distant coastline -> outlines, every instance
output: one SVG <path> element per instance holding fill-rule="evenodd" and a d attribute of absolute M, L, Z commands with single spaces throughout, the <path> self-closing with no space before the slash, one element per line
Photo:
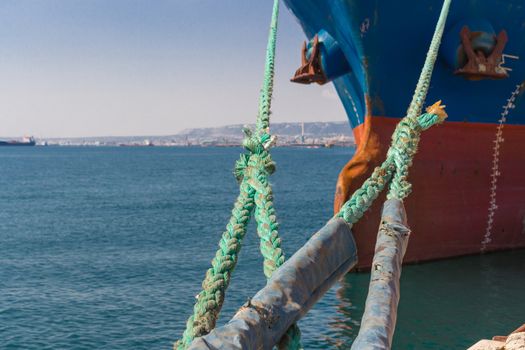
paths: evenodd
<path fill-rule="evenodd" d="M 237 124 L 220 127 L 188 129 L 174 135 L 156 136 L 118 136 L 90 137 L 36 138 L 37 146 L 112 146 L 135 147 L 145 146 L 168 147 L 237 147 L 241 145 L 243 137 L 243 125 Z M 354 137 L 347 122 L 313 122 L 298 123 L 278 123 L 272 124 L 272 134 L 277 136 L 277 146 L 286 147 L 319 147 L 350 146 L 354 145 Z M 252 124 L 247 126 L 253 128 Z"/>

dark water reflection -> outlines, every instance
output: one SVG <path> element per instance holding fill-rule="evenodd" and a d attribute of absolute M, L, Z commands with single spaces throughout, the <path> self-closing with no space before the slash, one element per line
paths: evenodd
<path fill-rule="evenodd" d="M 525 249 L 477 256 L 466 257 L 417 265 L 406 266 L 403 270 L 401 282 L 401 298 L 399 309 L 397 326 L 393 344 L 393 349 L 465 349 L 480 339 L 507 334 L 525 322 Z M 327 339 L 334 348 L 347 349 L 359 331 L 359 321 L 363 314 L 370 274 L 366 273 L 348 275 L 341 283 L 336 293 L 339 302 L 334 315 L 328 325 L 330 329 Z"/>

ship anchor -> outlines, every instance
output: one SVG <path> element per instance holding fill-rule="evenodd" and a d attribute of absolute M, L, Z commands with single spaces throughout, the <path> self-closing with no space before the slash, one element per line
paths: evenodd
<path fill-rule="evenodd" d="M 462 47 L 467 57 L 468 61 L 463 67 L 456 70 L 454 74 L 463 76 L 470 80 L 493 79 L 504 79 L 509 77 L 508 72 L 502 65 L 502 59 L 503 51 L 508 40 L 507 32 L 503 30 L 496 36 L 496 43 L 492 51 L 488 54 L 482 50 L 475 50 L 472 44 L 472 40 L 478 36 L 480 32 L 473 32 L 465 25 L 460 32 Z"/>
<path fill-rule="evenodd" d="M 306 84 L 317 83 L 321 85 L 325 84 L 327 80 L 322 68 L 319 36 L 316 34 L 313 40 L 312 50 L 309 58 L 307 53 L 308 51 L 306 40 L 304 43 L 303 42 L 301 60 L 302 58 L 301 66 L 295 73 L 295 74 L 291 81 L 297 83 Z"/>

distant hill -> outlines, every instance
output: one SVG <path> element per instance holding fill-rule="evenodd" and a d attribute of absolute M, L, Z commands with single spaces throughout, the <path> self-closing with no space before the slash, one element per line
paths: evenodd
<path fill-rule="evenodd" d="M 354 136 L 347 122 L 304 122 L 304 136 L 319 138 L 325 137 L 346 136 L 350 137 Z M 186 137 L 194 139 L 199 139 L 208 138 L 212 139 L 219 138 L 243 138 L 242 128 L 245 125 L 239 124 L 220 127 L 210 128 L 201 128 L 187 129 L 175 135 L 179 137 Z M 271 123 L 271 133 L 277 136 L 286 136 L 293 137 L 301 135 L 302 123 Z M 247 126 L 253 128 L 254 124 Z"/>
<path fill-rule="evenodd" d="M 39 139 L 38 144 L 63 145 L 113 146 L 118 145 L 143 145 L 148 144 L 169 146 L 200 145 L 240 145 L 244 136 L 242 130 L 245 125 L 238 124 L 220 127 L 208 128 L 196 128 L 184 130 L 176 134 L 157 136 L 146 135 L 138 136 L 115 136 L 95 137 L 59 138 Z M 271 133 L 277 136 L 279 145 L 301 142 L 321 144 L 353 143 L 353 134 L 347 122 L 309 122 L 307 123 L 271 123 Z M 255 125 L 247 125 L 253 129 Z M 304 134 L 301 132 L 304 125 Z"/>

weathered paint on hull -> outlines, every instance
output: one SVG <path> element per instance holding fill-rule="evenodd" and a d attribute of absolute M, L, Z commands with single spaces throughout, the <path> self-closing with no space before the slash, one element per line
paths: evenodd
<path fill-rule="evenodd" d="M 447 122 L 424 132 L 408 179 L 413 184 L 413 193 L 405 202 L 409 225 L 412 230 L 409 246 L 403 262 L 416 262 L 492 251 L 525 247 L 525 152 L 523 146 L 525 138 L 525 125 L 505 125 L 499 150 L 499 174 L 495 190 L 497 208 L 493 209 L 493 223 L 488 233 L 492 183 L 494 146 L 497 132 L 497 125 L 493 124 L 454 122 Z M 382 204 L 385 199 L 383 195 L 353 228 L 358 248 L 359 268 L 369 268 L 372 260 Z M 377 161 L 383 160 L 398 118 L 373 116 L 371 129 L 379 136 L 381 153 Z M 353 130 L 359 134 L 361 125 Z M 487 237 L 492 241 L 483 245 Z"/>
<path fill-rule="evenodd" d="M 448 122 L 423 133 L 420 148 L 409 174 L 414 193 L 406 200 L 409 226 L 414 230 L 404 262 L 422 261 L 503 249 L 525 247 L 524 219 L 525 215 L 525 66 L 525 8 L 523 0 L 452 1 L 443 40 L 427 98 L 427 106 L 441 99 L 447 107 Z M 411 99 L 439 14 L 443 0 L 421 0 L 403 4 L 393 1 L 369 1 L 347 0 L 328 1 L 310 0 L 284 0 L 310 40 L 317 34 L 326 31 L 340 47 L 350 67 L 349 73 L 333 79 L 333 83 L 345 108 L 359 148 L 354 157 L 341 172 L 336 191 L 335 212 L 384 157 L 395 125 L 405 113 Z M 506 31 L 508 40 L 503 51 L 506 59 L 503 67 L 510 68 L 506 79 L 471 81 L 455 74 L 449 58 L 457 56 L 462 25 L 467 25 L 475 30 L 479 19 L 489 23 L 495 34 Z M 378 200 L 372 209 L 354 228 L 362 268 L 370 266 L 380 218 L 380 208 L 384 197 Z M 509 112 L 501 122 L 504 126 L 497 169 L 493 170 L 495 140 L 505 104 Z M 493 175 L 498 173 L 496 186 L 492 186 Z M 492 206 L 491 197 L 494 192 L 497 207 Z"/>
<path fill-rule="evenodd" d="M 333 81 L 353 128 L 363 123 L 364 119 L 369 115 L 401 116 L 405 113 L 415 88 L 439 15 L 443 0 L 422 0 L 406 2 L 389 1 L 339 0 L 334 1 L 308 0 L 283 0 L 298 20 L 310 41 L 321 29 L 328 32 L 339 45 L 351 67 L 351 71 Z M 448 18 L 442 47 L 435 66 L 427 101 L 430 105 L 441 98 L 447 106 L 449 120 L 488 123 L 496 123 L 502 106 L 516 85 L 523 84 L 525 77 L 525 6 L 522 0 L 473 0 L 469 1 L 452 1 Z M 454 74 L 454 69 L 447 62 L 447 52 L 451 50 L 450 38 L 459 40 L 459 30 L 456 26 L 471 18 L 484 19 L 492 25 L 496 33 L 505 30 L 509 37 L 503 53 L 507 55 L 504 66 L 511 69 L 508 79 L 471 81 Z M 514 112 L 521 117 L 525 116 L 525 97 L 523 93 L 517 100 Z M 524 118 L 513 118 L 509 124 L 525 124 Z M 297 46 L 298 65 L 300 54 L 300 42 Z"/>

